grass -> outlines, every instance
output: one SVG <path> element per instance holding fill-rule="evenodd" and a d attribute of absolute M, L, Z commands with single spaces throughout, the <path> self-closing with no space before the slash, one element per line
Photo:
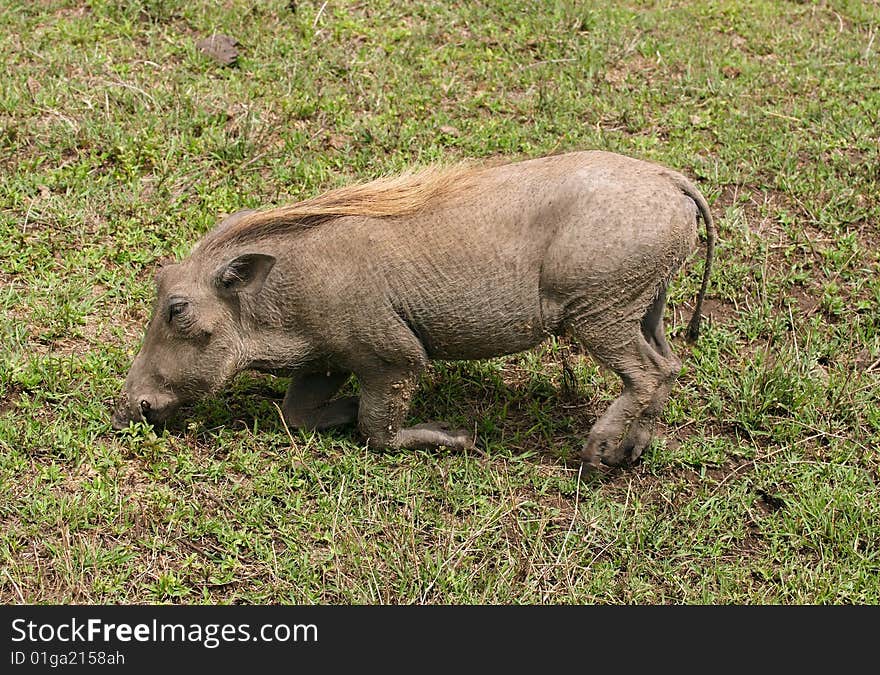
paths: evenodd
<path fill-rule="evenodd" d="M 732 1 L 649 3 L 332 1 L 210 3 L 173 0 L 64 2 L 4 0 L 0 13 L 0 602 L 15 603 L 877 603 L 880 599 L 880 361 L 880 123 L 880 9 L 875 3 Z M 608 149 L 668 164 L 692 176 L 710 200 L 721 234 L 703 337 L 692 350 L 681 339 L 703 268 L 697 254 L 672 287 L 667 317 L 674 345 L 686 363 L 653 445 L 636 467 L 581 479 L 571 457 L 620 385 L 565 340 L 516 357 L 483 362 L 438 363 L 424 379 L 411 416 L 473 426 L 481 439 L 480 454 L 371 453 L 352 432 L 288 435 L 277 413 L 285 380 L 245 374 L 169 431 L 141 426 L 119 436 L 109 430 L 109 411 L 151 312 L 152 276 L 161 257 L 181 257 L 225 212 L 292 201 L 343 184 L 438 160 L 530 157 L 586 147 Z M 194 46 L 216 31 L 240 40 L 238 64 L 222 68 Z M 564 358 L 572 364 L 578 391 L 574 398 L 562 388 Z"/>

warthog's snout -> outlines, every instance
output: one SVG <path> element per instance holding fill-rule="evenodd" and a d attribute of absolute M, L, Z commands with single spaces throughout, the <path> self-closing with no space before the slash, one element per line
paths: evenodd
<path fill-rule="evenodd" d="M 160 394 L 143 394 L 138 396 L 124 395 L 111 416 L 111 425 L 114 430 L 121 430 L 127 428 L 130 424 L 143 421 L 152 424 L 160 423 L 167 419 L 178 407 L 178 402 L 172 397 Z"/>

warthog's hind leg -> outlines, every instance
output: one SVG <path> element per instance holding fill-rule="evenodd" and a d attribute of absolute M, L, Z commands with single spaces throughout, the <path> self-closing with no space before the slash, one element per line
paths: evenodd
<path fill-rule="evenodd" d="M 358 398 L 353 396 L 330 400 L 334 396 L 350 377 L 351 373 L 311 373 L 294 376 L 288 388 L 282 406 L 282 410 L 285 422 L 291 427 L 309 430 L 320 430 L 354 423 L 357 418 Z"/>
<path fill-rule="evenodd" d="M 618 374 L 624 382 L 623 391 L 594 425 L 581 452 L 581 458 L 590 465 L 597 466 L 602 463 L 616 466 L 636 460 L 650 444 L 656 419 L 665 405 L 681 364 L 671 351 L 663 333 L 662 316 L 665 293 L 661 293 L 638 325 L 620 325 L 606 326 L 600 331 L 593 326 L 574 329 L 575 334 L 598 361 Z"/>
<path fill-rule="evenodd" d="M 664 288 L 641 321 L 641 330 L 648 347 L 640 346 L 642 356 L 652 362 L 663 377 L 652 397 L 650 403 L 641 418 L 635 420 L 630 424 L 626 435 L 620 445 L 620 452 L 626 461 L 635 461 L 649 445 L 653 436 L 656 419 L 665 405 L 681 367 L 681 362 L 672 351 L 666 339 L 663 317 L 665 307 L 666 293 Z"/>

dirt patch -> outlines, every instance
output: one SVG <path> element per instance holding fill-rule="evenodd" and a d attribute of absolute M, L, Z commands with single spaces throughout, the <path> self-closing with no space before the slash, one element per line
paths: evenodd
<path fill-rule="evenodd" d="M 631 57 L 613 64 L 608 68 L 602 76 L 603 81 L 611 85 L 615 88 L 620 88 L 627 83 L 628 79 L 633 75 L 637 76 L 645 82 L 650 84 L 653 78 L 651 76 L 657 69 L 658 65 L 656 61 L 637 54 Z"/>
<path fill-rule="evenodd" d="M 23 392 L 23 390 L 15 385 L 8 388 L 6 394 L 0 397 L 0 415 L 15 408 L 18 400 Z"/>
<path fill-rule="evenodd" d="M 704 317 L 708 318 L 709 322 L 713 324 L 728 325 L 732 323 L 739 311 L 732 303 L 708 297 L 704 299 L 702 314 Z"/>
<path fill-rule="evenodd" d="M 868 251 L 874 252 L 875 260 L 880 260 L 880 228 L 877 223 L 866 219 L 860 222 L 858 229 L 856 231 L 858 239 Z"/>
<path fill-rule="evenodd" d="M 696 427 L 692 422 L 687 422 L 681 425 L 675 426 L 664 425 L 662 421 L 658 421 L 655 430 L 655 437 L 659 439 L 665 439 L 667 447 L 670 451 L 674 451 L 678 449 L 689 439 L 698 433 Z"/>
<path fill-rule="evenodd" d="M 809 289 L 799 285 L 793 285 L 789 290 L 789 297 L 794 300 L 801 314 L 804 318 L 808 317 L 815 313 L 820 308 L 821 299 L 812 294 Z"/>
<path fill-rule="evenodd" d="M 53 13 L 55 17 L 64 18 L 80 18 L 93 13 L 90 7 L 84 5 L 79 7 L 65 8 L 59 8 L 54 10 Z"/>
<path fill-rule="evenodd" d="M 760 488 L 756 490 L 756 492 L 759 498 L 755 503 L 767 514 L 775 513 L 786 506 L 785 500 L 777 494 L 769 492 Z"/>

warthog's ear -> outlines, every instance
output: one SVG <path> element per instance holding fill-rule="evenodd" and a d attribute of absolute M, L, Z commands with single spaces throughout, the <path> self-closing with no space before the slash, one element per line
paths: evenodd
<path fill-rule="evenodd" d="M 261 289 L 267 276 L 276 263 L 276 258 L 270 255 L 258 253 L 245 253 L 221 265 L 214 273 L 214 284 L 221 292 L 236 293 L 243 292 L 256 293 Z"/>

